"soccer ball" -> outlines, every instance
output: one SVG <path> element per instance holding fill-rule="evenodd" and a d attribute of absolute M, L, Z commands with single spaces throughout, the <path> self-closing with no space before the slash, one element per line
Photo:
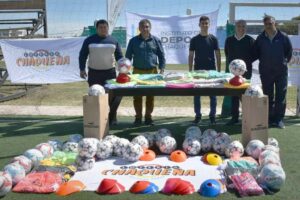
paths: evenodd
<path fill-rule="evenodd" d="M 24 169 L 26 173 L 29 173 L 31 171 L 32 167 L 32 161 L 28 158 L 22 155 L 20 156 L 14 157 L 11 162 L 12 163 L 16 162 L 20 164 Z"/>
<path fill-rule="evenodd" d="M 209 137 L 211 137 L 213 140 L 216 136 L 217 138 L 218 133 L 213 129 L 207 129 L 203 132 L 202 137 L 202 138 Z"/>
<path fill-rule="evenodd" d="M 236 76 L 241 76 L 247 71 L 246 64 L 243 60 L 239 59 L 234 59 L 236 60 L 232 60 L 229 65 L 229 66 L 231 73 L 235 75 Z"/>
<path fill-rule="evenodd" d="M 44 157 L 44 158 L 48 158 L 48 157 L 52 156 L 52 155 L 54 151 L 53 147 L 49 144 L 47 143 L 43 143 L 36 145 L 35 149 L 36 149 L 42 152 L 42 153 Z"/>
<path fill-rule="evenodd" d="M 268 189 L 277 191 L 278 190 L 281 188 L 285 181 L 286 177 L 285 173 L 282 167 L 274 164 L 266 164 L 261 170 L 258 176 L 258 183 L 263 186 L 268 188 Z"/>
<path fill-rule="evenodd" d="M 135 144 L 139 144 L 143 149 L 148 149 L 149 147 L 149 143 L 145 136 L 141 135 L 139 135 L 132 139 L 131 143 Z"/>
<path fill-rule="evenodd" d="M 103 88 L 104 87 L 98 84 L 96 84 L 92 85 L 90 88 L 89 86 L 88 95 L 93 96 L 99 96 L 105 94 L 105 89 Z"/>
<path fill-rule="evenodd" d="M 113 144 L 108 140 L 103 140 L 98 143 L 97 148 L 96 157 L 101 160 L 107 159 L 108 158 L 112 156 L 113 152 Z"/>
<path fill-rule="evenodd" d="M 271 146 L 279 147 L 279 145 L 278 141 L 274 138 L 268 138 L 268 145 L 273 145 Z"/>
<path fill-rule="evenodd" d="M 259 158 L 258 160 L 260 165 L 263 166 L 270 163 L 280 165 L 281 167 L 281 163 L 280 159 L 279 154 L 271 150 L 265 150 L 260 153 Z"/>
<path fill-rule="evenodd" d="M 156 144 L 159 148 L 160 144 L 161 139 L 165 137 L 166 136 L 172 136 L 171 131 L 169 129 L 163 128 L 161 129 L 159 129 L 155 135 L 155 138 Z"/>
<path fill-rule="evenodd" d="M 206 136 L 208 137 L 203 137 L 201 141 L 201 150 L 205 153 L 211 151 L 211 150 L 213 146 L 214 141 L 213 137 L 210 137 Z"/>
<path fill-rule="evenodd" d="M 12 179 L 10 174 L 4 171 L 0 171 L 0 198 L 4 196 L 9 192 L 10 192 L 10 191 L 12 187 Z"/>
<path fill-rule="evenodd" d="M 264 96 L 264 94 L 260 86 L 256 85 L 252 85 L 248 87 L 245 92 L 244 95 L 254 97 L 259 97 L 259 98 Z"/>
<path fill-rule="evenodd" d="M 62 150 L 63 145 L 63 141 L 62 143 L 61 141 L 56 139 L 51 139 L 53 140 L 49 140 L 47 143 L 51 145 L 53 147 L 54 151 L 58 151 Z"/>
<path fill-rule="evenodd" d="M 133 162 L 138 161 L 141 156 L 143 155 L 143 151 L 142 147 L 138 144 L 131 143 L 127 145 L 126 148 L 123 149 L 123 158 L 128 161 Z"/>
<path fill-rule="evenodd" d="M 252 140 L 247 144 L 246 149 L 245 148 L 247 154 L 255 159 L 258 159 L 260 154 L 262 151 L 264 147 L 265 146 L 263 142 L 259 140 Z"/>
<path fill-rule="evenodd" d="M 223 132 L 219 133 L 218 134 L 214 140 L 213 147 L 214 151 L 221 155 L 224 155 L 226 147 L 231 143 L 231 140 L 228 134 Z"/>
<path fill-rule="evenodd" d="M 155 139 L 155 135 L 149 132 L 144 133 L 142 134 L 148 141 L 149 147 L 152 147 L 154 145 Z"/>
<path fill-rule="evenodd" d="M 78 143 L 74 142 L 67 142 L 65 143 L 64 143 L 63 147 L 63 151 L 66 152 L 71 152 L 78 153 Z"/>
<path fill-rule="evenodd" d="M 40 161 L 44 159 L 44 157 L 41 151 L 40 151 L 36 149 L 30 149 L 26 151 L 25 151 L 23 155 L 28 158 L 32 161 L 33 167 L 37 167 L 39 165 Z"/>
<path fill-rule="evenodd" d="M 190 155 L 196 155 L 200 153 L 201 148 L 201 144 L 199 140 L 193 137 L 191 138 L 185 138 L 185 139 L 182 146 L 183 146 L 183 148 L 184 152 Z"/>
<path fill-rule="evenodd" d="M 126 58 L 122 58 L 117 61 L 118 66 L 117 70 L 118 68 L 119 73 L 122 73 L 126 74 L 130 71 L 132 64 L 130 60 Z"/>
<path fill-rule="evenodd" d="M 83 138 L 78 144 L 78 152 L 80 156 L 89 158 L 93 158 L 96 154 L 97 150 L 97 146 L 99 142 L 99 140 L 95 138 Z"/>
<path fill-rule="evenodd" d="M 108 141 L 112 143 L 113 144 L 114 144 L 118 141 L 116 140 L 120 140 L 118 139 L 120 138 L 114 135 L 108 135 L 102 140 L 104 141 Z"/>
<path fill-rule="evenodd" d="M 175 150 L 177 146 L 176 141 L 173 137 L 169 136 L 167 136 L 163 137 L 160 141 L 159 146 L 160 151 L 165 154 L 169 154 L 173 152 Z"/>
<path fill-rule="evenodd" d="M 126 147 L 130 144 L 130 141 L 127 139 L 122 138 L 118 139 L 116 143 L 114 145 L 114 154 L 119 157 L 123 157 L 123 152 Z"/>
<path fill-rule="evenodd" d="M 11 175 L 13 185 L 17 184 L 20 180 L 24 178 L 26 174 L 24 169 L 21 165 L 16 162 L 8 164 L 4 167 L 4 171 L 10 174 L 10 177 Z"/>
<path fill-rule="evenodd" d="M 198 139 L 199 141 L 201 138 L 201 131 L 199 127 L 195 126 L 190 126 L 190 127 L 186 129 L 185 136 L 185 138 L 189 138 L 194 137 Z"/>
<path fill-rule="evenodd" d="M 229 158 L 236 152 L 240 155 L 238 156 L 243 156 L 244 152 L 244 148 L 240 141 L 234 140 L 236 141 L 232 141 L 226 148 L 225 151 L 225 155 Z"/>
<path fill-rule="evenodd" d="M 68 142 L 70 142 L 79 143 L 82 139 L 83 138 L 82 135 L 78 134 L 72 134 L 74 135 L 70 135 L 69 138 Z"/>
<path fill-rule="evenodd" d="M 276 147 L 272 145 L 267 144 L 269 145 L 265 145 L 263 149 L 263 151 L 268 150 L 273 151 L 279 155 L 279 147 Z"/>
<path fill-rule="evenodd" d="M 85 171 L 93 168 L 94 164 L 95 164 L 95 160 L 94 158 L 90 158 L 82 157 L 78 155 L 76 158 L 76 159 L 75 163 L 78 171 Z"/>

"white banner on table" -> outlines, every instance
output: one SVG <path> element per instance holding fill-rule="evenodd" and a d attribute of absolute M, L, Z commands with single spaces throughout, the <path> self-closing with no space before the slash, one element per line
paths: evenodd
<path fill-rule="evenodd" d="M 221 171 L 217 170 L 217 166 L 211 166 L 203 163 L 200 156 L 190 157 L 185 162 L 179 163 L 170 161 L 167 156 L 161 156 L 152 161 L 140 161 L 133 163 L 129 163 L 119 158 L 113 158 L 102 161 L 96 162 L 93 168 L 90 170 L 78 172 L 73 176 L 71 180 L 79 180 L 86 186 L 85 190 L 90 191 L 96 191 L 101 181 L 105 178 L 115 179 L 124 186 L 126 190 L 129 190 L 132 185 L 137 181 L 142 180 L 146 180 L 152 182 L 158 186 L 161 191 L 165 183 L 168 178 L 180 178 L 184 180 L 189 181 L 194 185 L 196 191 L 198 190 L 203 182 L 208 179 L 221 179 L 222 177 Z"/>
<path fill-rule="evenodd" d="M 191 38 L 198 34 L 200 29 L 199 26 L 199 18 L 204 15 L 210 17 L 210 24 L 209 33 L 216 35 L 217 31 L 217 21 L 219 9 L 215 11 L 210 13 L 200 15 L 184 16 L 167 16 L 169 17 L 157 16 L 145 15 L 127 12 L 126 13 L 126 26 L 127 34 L 126 38 L 128 43 L 131 38 L 139 34 L 139 29 L 138 25 L 140 20 L 145 19 L 149 19 L 152 25 L 151 33 L 162 41 L 163 46 L 165 51 L 166 59 L 167 64 L 188 64 L 188 58 L 189 46 Z"/>
<path fill-rule="evenodd" d="M 78 38 L 50 39 L 4 40 L 0 41 L 1 48 L 3 52 L 5 62 L 11 82 L 16 83 L 45 84 L 50 83 L 64 83 L 82 81 L 79 75 L 79 63 L 78 58 L 80 49 L 85 38 Z"/>

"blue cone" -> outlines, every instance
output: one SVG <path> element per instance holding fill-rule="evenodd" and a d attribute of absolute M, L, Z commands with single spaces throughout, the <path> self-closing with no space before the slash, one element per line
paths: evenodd
<path fill-rule="evenodd" d="M 221 187 L 220 182 L 214 179 L 209 179 L 207 180 L 201 184 L 200 191 L 199 190 L 200 194 L 201 195 L 207 197 L 215 197 L 219 195 L 221 191 Z"/>
<path fill-rule="evenodd" d="M 151 184 L 144 190 L 139 193 L 142 194 L 152 194 L 158 192 L 159 189 L 158 186 L 153 183 L 149 183 Z"/>

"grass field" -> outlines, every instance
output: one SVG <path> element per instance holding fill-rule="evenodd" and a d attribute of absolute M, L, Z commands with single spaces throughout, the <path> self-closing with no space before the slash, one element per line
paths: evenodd
<path fill-rule="evenodd" d="M 22 154 L 26 149 L 34 147 L 38 143 L 44 142 L 52 138 L 56 138 L 64 141 L 69 135 L 77 133 L 82 134 L 83 130 L 82 125 L 82 118 L 78 117 L 53 117 L 41 116 L 37 117 L 25 116 L 2 116 L 0 119 L 0 170 L 6 164 L 15 156 Z M 298 200 L 300 195 L 299 186 L 300 174 L 299 170 L 300 162 L 299 158 L 300 150 L 300 140 L 299 136 L 300 120 L 299 118 L 288 117 L 285 122 L 287 127 L 283 130 L 273 128 L 269 129 L 269 135 L 276 138 L 279 142 L 282 165 L 287 175 L 287 180 L 282 190 L 274 195 L 269 195 L 260 197 L 242 198 L 245 199 L 273 199 L 278 199 Z M 149 127 L 143 126 L 134 128 L 131 124 L 131 118 L 127 117 L 121 117 L 119 125 L 112 128 L 110 133 L 122 137 L 131 138 L 140 133 L 148 131 L 155 131 L 162 127 L 169 128 L 176 138 L 178 143 L 182 143 L 184 131 L 190 125 L 189 122 L 193 118 L 158 118 L 154 127 Z M 188 200 L 191 199 L 205 199 L 197 194 L 186 196 L 168 196 L 160 194 L 150 195 L 134 195 L 129 193 L 113 196 L 100 196 L 92 192 L 82 192 L 66 197 L 58 197 L 54 194 L 46 195 L 26 194 L 10 193 L 2 199 L 9 200 L 21 199 L 26 200 L 45 199 L 71 199 L 75 200 L 84 199 L 115 199 L 120 200 L 131 199 L 153 199 L 157 200 L 180 199 Z M 223 120 L 219 118 L 218 125 L 214 128 L 218 131 L 223 131 L 229 133 L 233 139 L 241 139 L 241 126 L 224 126 Z M 217 199 L 238 199 L 235 193 L 227 193 L 218 197 Z M 208 129 L 206 118 L 200 128 L 203 130 Z"/>

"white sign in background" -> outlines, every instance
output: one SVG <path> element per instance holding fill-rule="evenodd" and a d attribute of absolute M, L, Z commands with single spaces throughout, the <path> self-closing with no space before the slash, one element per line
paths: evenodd
<path fill-rule="evenodd" d="M 223 178 L 222 172 L 215 166 L 208 165 L 203 163 L 200 156 L 196 156 L 188 158 L 185 162 L 179 163 L 173 162 L 168 159 L 168 156 L 158 156 L 155 160 L 147 162 L 148 161 L 140 161 L 133 163 L 129 163 L 124 160 L 120 158 L 113 158 L 102 161 L 96 162 L 93 168 L 90 170 L 78 172 L 77 171 L 71 180 L 79 180 L 86 186 L 85 190 L 90 191 L 95 191 L 98 187 L 101 182 L 104 178 L 115 179 L 124 186 L 126 190 L 129 190 L 132 185 L 137 181 L 142 180 L 146 180 L 152 182 L 158 186 L 160 190 L 163 188 L 165 183 L 168 178 L 180 178 L 184 180 L 189 181 L 193 184 L 196 191 L 198 191 L 201 185 L 205 180 L 210 179 L 219 179 Z M 142 167 L 148 167 L 150 166 L 159 167 L 159 166 L 163 167 L 160 169 L 170 169 L 160 173 L 160 175 L 152 175 L 148 174 L 138 175 L 112 175 L 112 170 L 129 169 L 133 167 L 138 170 L 142 170 L 141 166 Z M 195 170 L 195 175 L 172 175 L 174 171 L 174 166 L 178 167 L 186 172 L 189 170 Z M 163 175 L 161 174 L 169 172 L 169 175 Z M 164 167 L 170 167 L 168 168 L 162 168 Z"/>
<path fill-rule="evenodd" d="M 163 45 L 165 53 L 166 59 L 166 64 L 187 64 L 188 60 L 189 46 L 191 38 L 199 34 L 200 30 L 199 24 L 199 20 L 201 16 L 208 16 L 210 19 L 210 24 L 209 33 L 216 35 L 217 31 L 217 21 L 219 9 L 215 11 L 210 13 L 200 15 L 184 16 L 155 16 L 138 14 L 134 13 L 126 12 L 126 26 L 127 34 L 126 38 L 128 43 L 131 38 L 139 34 L 139 29 L 138 25 L 140 20 L 145 19 L 149 19 L 152 25 L 151 34 L 152 34 L 160 39 Z"/>

